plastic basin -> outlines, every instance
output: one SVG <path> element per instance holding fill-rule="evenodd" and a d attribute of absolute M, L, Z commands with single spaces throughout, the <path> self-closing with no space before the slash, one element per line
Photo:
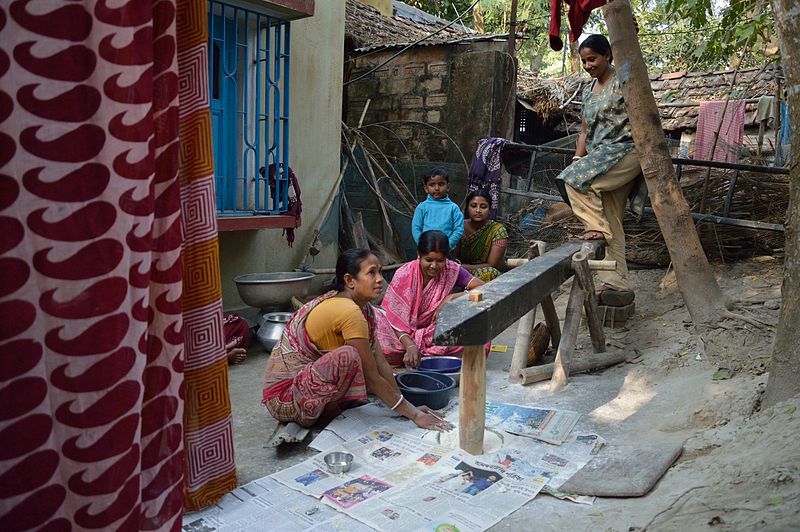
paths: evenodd
<path fill-rule="evenodd" d="M 410 371 L 399 374 L 395 377 L 399 387 L 405 398 L 415 406 L 421 406 L 425 405 L 433 409 L 441 409 L 447 407 L 451 390 L 455 387 L 455 380 L 447 375 L 441 373 L 420 371 Z"/>
<path fill-rule="evenodd" d="M 429 357 L 423 357 L 420 362 L 419 369 L 426 371 L 430 371 L 440 373 L 459 373 L 461 368 L 462 363 L 461 359 L 457 357 L 433 356 Z"/>

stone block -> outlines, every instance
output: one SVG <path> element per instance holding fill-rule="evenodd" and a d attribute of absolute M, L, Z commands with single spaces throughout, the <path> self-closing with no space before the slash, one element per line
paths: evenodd
<path fill-rule="evenodd" d="M 444 62 L 439 63 L 430 63 L 428 66 L 428 72 L 433 75 L 446 75 L 448 72 L 448 63 Z"/>
<path fill-rule="evenodd" d="M 423 98 L 419 96 L 403 96 L 401 102 L 403 107 L 407 109 L 415 109 L 422 108 L 423 104 Z"/>
<path fill-rule="evenodd" d="M 423 88 L 430 92 L 441 92 L 443 83 L 441 78 L 433 78 L 427 80 L 423 82 Z"/>
<path fill-rule="evenodd" d="M 424 74 L 425 70 L 425 64 L 409 64 L 403 66 L 403 77 L 418 77 Z"/>
<path fill-rule="evenodd" d="M 447 94 L 439 94 L 437 95 L 431 95 L 426 97 L 425 100 L 426 107 L 440 107 L 446 105 L 447 101 Z"/>
<path fill-rule="evenodd" d="M 423 121 L 424 115 L 423 111 L 405 110 L 406 109 L 400 111 L 401 119 L 406 120 Z"/>
<path fill-rule="evenodd" d="M 438 124 L 441 120 L 441 112 L 437 110 L 433 110 L 431 111 L 427 111 L 426 116 L 426 122 L 432 124 Z"/>

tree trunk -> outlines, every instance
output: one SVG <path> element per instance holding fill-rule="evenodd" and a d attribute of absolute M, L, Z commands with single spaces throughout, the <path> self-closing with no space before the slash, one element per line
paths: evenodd
<path fill-rule="evenodd" d="M 569 70 L 571 75 L 580 75 L 581 71 L 581 58 L 579 54 L 579 45 L 578 40 L 574 42 L 569 42 L 570 66 Z"/>
<path fill-rule="evenodd" d="M 790 148 L 791 158 L 789 204 L 785 226 L 785 254 L 781 312 L 773 352 L 773 358 L 763 404 L 769 406 L 800 393 L 800 307 L 800 165 L 800 140 L 795 135 Z M 797 9 L 796 0 L 771 0 L 781 45 L 783 71 L 786 77 L 787 99 L 790 106 L 790 120 L 792 124 L 800 124 L 800 40 L 800 14 Z"/>
<path fill-rule="evenodd" d="M 478 33 L 485 33 L 484 26 L 484 17 L 481 4 L 479 3 L 475 5 L 472 11 L 473 26 L 474 30 Z"/>
<path fill-rule="evenodd" d="M 696 325 L 717 322 L 726 307 L 726 301 L 714 277 L 709 263 L 704 253 L 686 201 L 675 175 L 648 75 L 635 29 L 631 8 L 628 0 L 615 0 L 603 8 L 618 77 L 631 124 L 633 139 L 638 151 L 643 172 L 648 186 L 651 203 L 669 252 L 681 293 L 692 319 Z"/>

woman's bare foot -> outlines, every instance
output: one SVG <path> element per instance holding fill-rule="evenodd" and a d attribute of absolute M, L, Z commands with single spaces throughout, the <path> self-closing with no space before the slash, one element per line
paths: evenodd
<path fill-rule="evenodd" d="M 587 231 L 583 234 L 577 237 L 578 239 L 583 240 L 605 240 L 604 234 L 599 231 L 595 231 Z"/>

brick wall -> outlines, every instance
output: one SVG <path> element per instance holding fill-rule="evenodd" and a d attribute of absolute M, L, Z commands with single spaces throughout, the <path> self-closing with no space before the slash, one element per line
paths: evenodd
<path fill-rule="evenodd" d="M 346 87 L 344 115 L 347 124 L 353 127 L 357 124 L 367 100 L 371 102 L 363 123 L 392 122 L 385 125 L 391 132 L 374 127 L 364 129 L 388 155 L 416 160 L 462 163 L 462 154 L 469 161 L 479 139 L 488 136 L 507 136 L 511 130 L 508 120 L 513 120 L 514 101 L 509 98 L 511 91 L 511 65 L 502 43 L 475 43 L 462 45 L 420 46 L 407 51 L 366 77 Z M 352 56 L 346 63 L 347 79 L 354 79 L 377 66 L 399 50 L 390 50 Z"/>

